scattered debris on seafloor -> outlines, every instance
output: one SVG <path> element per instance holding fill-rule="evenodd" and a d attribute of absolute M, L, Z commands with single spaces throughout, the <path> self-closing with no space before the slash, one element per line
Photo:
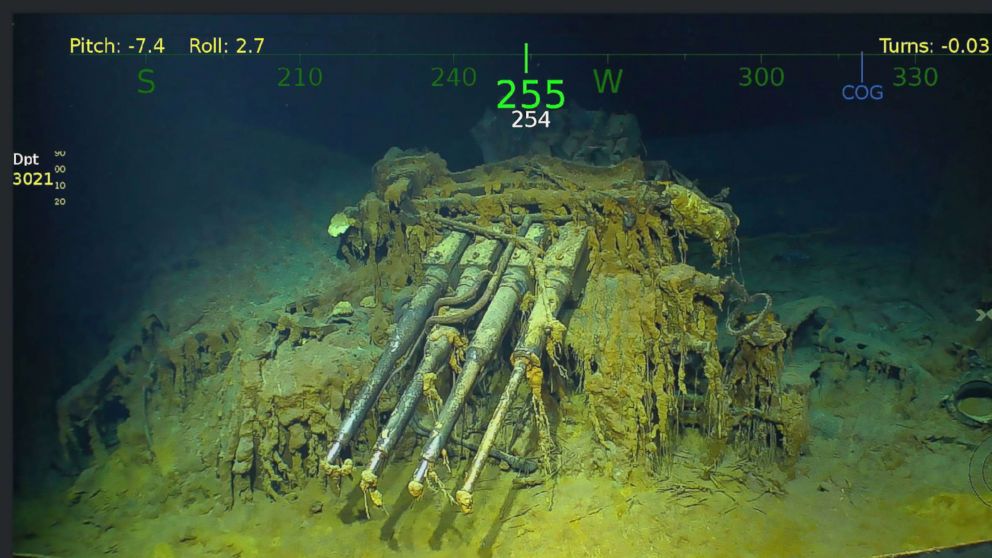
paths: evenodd
<path fill-rule="evenodd" d="M 754 467 L 792 467 L 807 441 L 807 384 L 785 384 L 781 376 L 790 331 L 776 320 L 771 295 L 750 292 L 731 272 L 739 221 L 729 203 L 708 197 L 666 163 L 627 158 L 612 166 L 595 166 L 543 156 L 522 156 L 453 173 L 436 153 L 392 150 L 373 169 L 374 189 L 358 204 L 333 216 L 329 230 L 365 291 L 346 296 L 324 292 L 287 305 L 281 313 L 216 332 L 195 330 L 173 334 L 155 317 L 58 404 L 65 460 L 77 466 L 115 446 L 112 406 L 140 404 L 149 459 L 177 461 L 156 431 L 167 428 L 161 414 L 170 408 L 198 434 L 198 467 L 215 467 L 213 478 L 189 476 L 178 489 L 218 494 L 228 507 L 261 493 L 278 501 L 310 478 L 357 479 L 369 506 L 382 507 L 381 473 L 390 461 L 412 459 L 415 466 L 405 488 L 416 498 L 431 488 L 469 514 L 476 504 L 478 479 L 489 463 L 520 477 L 517 487 L 544 485 L 577 467 L 622 481 L 638 470 L 654 470 L 673 455 L 687 431 L 708 441 L 713 460 L 727 450 Z M 573 398 L 582 398 L 582 410 L 569 417 L 586 442 L 565 454 L 559 440 L 564 409 Z M 703 271 L 688 262 L 698 262 L 706 258 L 712 268 Z"/>

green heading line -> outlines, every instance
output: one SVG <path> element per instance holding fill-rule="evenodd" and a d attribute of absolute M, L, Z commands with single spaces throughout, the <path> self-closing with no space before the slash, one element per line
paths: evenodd
<path fill-rule="evenodd" d="M 69 56 L 86 57 L 170 57 L 233 58 L 306 56 L 315 57 L 517 57 L 520 53 L 411 53 L 407 52 L 373 53 L 350 52 L 324 53 L 318 52 L 308 53 L 304 52 L 282 53 L 215 53 L 208 54 L 186 53 L 128 53 L 70 53 Z M 677 58 L 700 57 L 860 57 L 861 52 L 847 53 L 672 53 L 633 53 L 611 52 L 609 53 L 529 53 L 525 58 L 525 68 L 527 57 L 669 57 Z M 975 53 L 930 53 L 908 54 L 882 53 L 863 53 L 867 57 L 953 57 L 957 58 L 968 57 L 992 57 L 992 53 L 979 54 Z"/>

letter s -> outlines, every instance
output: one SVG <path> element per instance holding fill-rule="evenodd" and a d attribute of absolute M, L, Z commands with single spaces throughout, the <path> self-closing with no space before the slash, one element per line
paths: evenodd
<path fill-rule="evenodd" d="M 140 94 L 150 94 L 154 92 L 156 87 L 155 81 L 145 76 L 147 75 L 154 74 L 154 70 L 150 68 L 143 68 L 138 71 L 138 81 L 147 85 L 147 88 L 143 88 L 139 87 L 136 91 Z"/>

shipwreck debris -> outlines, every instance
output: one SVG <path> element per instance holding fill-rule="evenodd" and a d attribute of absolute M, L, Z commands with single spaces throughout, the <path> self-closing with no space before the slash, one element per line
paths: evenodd
<path fill-rule="evenodd" d="M 547 156 L 524 156 L 452 173 L 438 154 L 393 150 L 373 168 L 374 192 L 334 217 L 328 230 L 361 283 L 348 293 L 310 293 L 294 302 L 279 298 L 267 312 L 211 331 L 205 324 L 173 333 L 155 317 L 59 402 L 59 421 L 65 457 L 81 466 L 114 448 L 117 421 L 129 415 L 144 426 L 124 432 L 165 475 L 184 475 L 187 466 L 204 475 L 176 490 L 214 491 L 223 507 L 262 496 L 285 499 L 310 479 L 331 479 L 336 486 L 353 477 L 375 507 L 383 503 L 379 477 L 391 462 L 412 460 L 416 469 L 406 488 L 416 497 L 429 486 L 467 514 L 480 504 L 477 488 L 490 458 L 501 463 L 487 473 L 512 470 L 549 482 L 578 467 L 625 482 L 636 469 L 654 470 L 673 455 L 687 432 L 760 463 L 790 467 L 802 449 L 806 433 L 806 392 L 782 382 L 782 354 L 789 342 L 768 295 L 749 292 L 729 270 L 739 220 L 722 196 L 711 198 L 667 164 L 626 157 L 609 166 L 594 166 Z M 176 465 L 177 449 L 192 429 L 201 437 L 183 466 Z M 566 404 L 580 410 L 569 419 L 582 428 L 560 429 Z M 718 344 L 719 333 L 730 331 L 730 347 Z M 564 429 L 583 439 L 562 439 Z"/>
<path fill-rule="evenodd" d="M 613 472 L 648 466 L 673 448 L 683 428 L 697 428 L 722 444 L 742 446 L 749 455 L 781 455 L 786 466 L 797 458 L 807 436 L 806 392 L 789 391 L 780 381 L 786 333 L 775 319 L 770 295 L 750 292 L 733 276 L 702 272 L 687 263 L 687 253 L 701 243 L 708 247 L 714 269 L 719 273 L 736 243 L 738 220 L 729 204 L 709 198 L 669 166 L 625 157 L 612 166 L 591 166 L 548 156 L 522 156 L 453 173 L 436 154 L 392 150 L 374 169 L 375 192 L 331 219 L 341 239 L 341 253 L 356 266 L 374 265 L 385 287 L 422 282 L 436 260 L 430 247 L 459 232 L 471 244 L 438 291 L 453 286 L 452 304 L 418 311 L 417 332 L 398 324 L 395 335 L 403 334 L 404 355 L 387 350 L 383 363 L 404 383 L 387 423 L 375 439 L 360 485 L 374 503 L 381 502 L 378 477 L 414 414 L 428 413 L 432 427 L 407 491 L 419 498 L 427 484 L 446 491 L 434 466 L 451 461 L 445 448 L 459 417 L 479 441 L 460 489 L 446 496 L 466 513 L 472 512 L 474 485 L 495 448 L 520 444 L 522 416 L 546 477 L 561 471 L 555 439 L 558 393 L 574 393 L 586 398 L 588 431 L 606 451 Z M 351 456 L 364 445 L 353 436 L 381 379 L 373 373 L 360 392 L 322 467 L 334 476 L 344 447 L 351 443 Z M 738 340 L 730 354 L 719 353 L 717 323 L 727 301 L 733 301 L 727 328 Z M 523 408 L 511 406 L 523 397 L 528 402 Z M 509 328 L 516 315 L 521 326 Z M 745 313 L 759 303 L 757 314 Z"/>

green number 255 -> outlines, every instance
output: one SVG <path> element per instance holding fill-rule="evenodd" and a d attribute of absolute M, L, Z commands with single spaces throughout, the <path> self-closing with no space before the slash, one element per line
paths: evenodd
<path fill-rule="evenodd" d="M 529 110 L 537 108 L 541 103 L 541 94 L 532 87 L 538 85 L 539 80 L 531 79 L 526 79 L 521 81 L 521 96 L 528 96 L 533 101 L 529 103 L 522 103 L 521 108 Z M 546 105 L 546 109 L 551 110 L 559 109 L 564 105 L 565 99 L 563 91 L 554 87 L 563 85 L 563 80 L 557 79 L 551 79 L 546 81 L 546 96 L 558 98 L 556 103 Z M 511 80 L 508 79 L 498 80 L 497 87 L 505 85 L 509 88 L 507 92 L 497 105 L 498 109 L 517 109 L 516 104 L 509 101 L 516 92 L 516 84 Z"/>

